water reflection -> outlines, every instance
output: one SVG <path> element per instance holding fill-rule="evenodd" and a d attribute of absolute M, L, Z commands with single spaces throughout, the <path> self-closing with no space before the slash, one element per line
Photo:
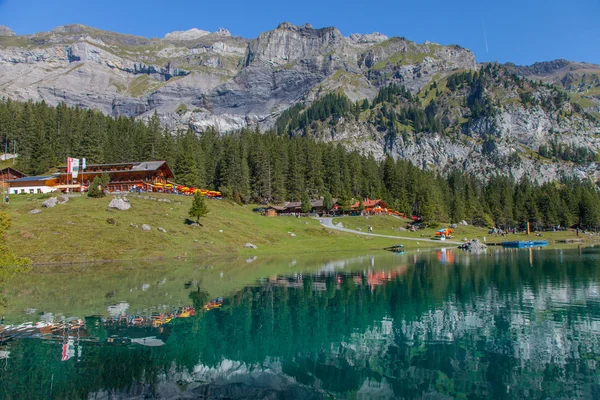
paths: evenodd
<path fill-rule="evenodd" d="M 420 398 L 424 397 L 493 398 L 598 398 L 600 394 L 600 342 L 600 270 L 597 251 L 499 251 L 473 256 L 448 250 L 404 256 L 358 257 L 343 261 L 329 260 L 309 272 L 277 273 L 219 298 L 211 297 L 207 280 L 181 280 L 178 289 L 184 293 L 188 304 L 162 312 L 132 313 L 132 308 L 115 302 L 111 313 L 55 322 L 48 312 L 38 324 L 5 326 L 0 353 L 0 398 L 162 397 L 295 398 Z M 293 267 L 289 261 L 282 265 L 283 271 Z M 161 293 L 156 284 L 147 290 Z"/>

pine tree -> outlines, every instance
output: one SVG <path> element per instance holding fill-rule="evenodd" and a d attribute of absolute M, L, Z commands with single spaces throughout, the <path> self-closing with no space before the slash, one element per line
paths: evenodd
<path fill-rule="evenodd" d="M 359 202 L 357 210 L 361 215 L 362 213 L 365 209 L 365 207 L 363 203 L 362 198 Z"/>
<path fill-rule="evenodd" d="M 334 205 L 334 202 L 332 196 L 329 192 L 326 192 L 324 195 L 323 206 L 325 210 L 329 212 L 329 211 L 333 209 Z"/>
<path fill-rule="evenodd" d="M 302 195 L 301 198 L 301 209 L 302 213 L 308 213 L 312 211 L 312 207 L 311 200 L 309 196 L 308 192 L 305 191 Z"/>
<path fill-rule="evenodd" d="M 194 196 L 193 201 L 188 213 L 191 218 L 196 218 L 196 223 L 201 225 L 200 222 L 200 218 L 206 217 L 209 211 L 205 198 L 201 194 L 201 193 L 197 191 Z"/>

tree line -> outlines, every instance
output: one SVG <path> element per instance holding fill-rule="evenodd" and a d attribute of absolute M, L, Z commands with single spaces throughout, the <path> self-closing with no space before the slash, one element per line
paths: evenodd
<path fill-rule="evenodd" d="M 322 142 L 309 135 L 301 136 L 278 135 L 274 129 L 261 134 L 257 129 L 246 129 L 230 134 L 220 134 L 211 128 L 199 135 L 191 130 L 173 133 L 163 128 L 156 113 L 146 122 L 124 117 L 112 118 L 95 111 L 63 106 L 50 107 L 43 103 L 21 102 L 0 101 L 0 132 L 2 147 L 15 148 L 19 155 L 17 167 L 27 174 L 40 174 L 50 172 L 58 165 L 64 165 L 67 157 L 86 157 L 89 163 L 110 163 L 165 159 L 174 171 L 176 182 L 184 185 L 219 190 L 227 197 L 240 203 L 280 203 L 286 201 L 300 201 L 304 195 L 313 198 L 332 196 L 347 204 L 351 199 L 383 198 L 398 211 L 418 216 L 430 223 L 467 221 L 476 225 L 511 227 L 520 226 L 529 221 L 537 228 L 578 225 L 582 228 L 595 229 L 600 223 L 600 196 L 595 184 L 566 177 L 558 182 L 539 185 L 524 179 L 517 182 L 509 177 L 493 177 L 486 181 L 455 171 L 445 175 L 419 169 L 409 162 L 388 157 L 378 161 L 371 155 L 348 149 L 339 144 Z"/>

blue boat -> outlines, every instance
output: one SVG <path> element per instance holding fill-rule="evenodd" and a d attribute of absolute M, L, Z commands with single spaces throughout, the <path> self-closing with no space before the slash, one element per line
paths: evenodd
<path fill-rule="evenodd" d="M 502 246 L 504 247 L 515 248 L 523 248 L 539 246 L 547 246 L 549 241 L 545 240 L 538 240 L 536 241 L 520 241 L 502 242 Z"/>

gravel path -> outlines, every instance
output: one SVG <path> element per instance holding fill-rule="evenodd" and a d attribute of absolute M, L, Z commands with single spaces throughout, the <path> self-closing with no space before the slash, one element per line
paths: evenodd
<path fill-rule="evenodd" d="M 360 235 L 380 237 L 402 240 L 416 241 L 433 242 L 441 244 L 453 244 L 458 245 L 462 243 L 448 240 L 444 241 L 436 240 L 425 238 L 416 238 L 396 236 L 376 234 L 372 233 L 367 233 L 350 229 L 344 228 L 339 227 L 333 224 L 333 218 L 321 217 L 317 218 L 321 224 L 325 227 L 336 230 L 345 232 L 358 234 Z"/>

